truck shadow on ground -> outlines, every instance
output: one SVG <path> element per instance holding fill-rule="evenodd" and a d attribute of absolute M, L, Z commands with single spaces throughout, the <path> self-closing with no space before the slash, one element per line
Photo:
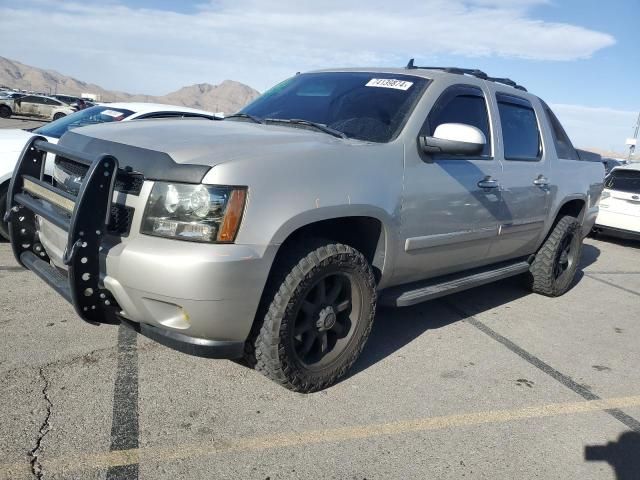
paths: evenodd
<path fill-rule="evenodd" d="M 522 275 L 472 289 L 447 297 L 404 308 L 380 308 L 376 316 L 371 335 L 359 359 L 350 370 L 348 377 L 355 375 L 389 356 L 429 330 L 436 330 L 465 319 L 447 305 L 447 301 L 456 304 L 458 299 L 468 305 L 473 305 L 473 310 L 468 313 L 475 315 L 526 296 L 532 294 L 525 286 L 525 282 Z M 571 288 L 575 287 L 584 276 L 583 270 L 596 261 L 600 254 L 600 250 L 592 245 L 585 243 L 580 264 Z"/>
<path fill-rule="evenodd" d="M 620 435 L 617 441 L 601 445 L 586 446 L 584 452 L 585 460 L 589 462 L 607 462 L 614 470 L 617 480 L 636 480 L 640 479 L 640 433 L 628 431 Z"/>

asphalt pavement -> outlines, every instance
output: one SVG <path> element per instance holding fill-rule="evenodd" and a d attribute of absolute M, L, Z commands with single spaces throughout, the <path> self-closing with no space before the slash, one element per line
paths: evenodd
<path fill-rule="evenodd" d="M 8 119 L 0 118 L 0 129 L 11 128 L 27 129 L 36 128 L 48 122 L 45 122 L 37 119 L 26 117 L 12 117 Z"/>

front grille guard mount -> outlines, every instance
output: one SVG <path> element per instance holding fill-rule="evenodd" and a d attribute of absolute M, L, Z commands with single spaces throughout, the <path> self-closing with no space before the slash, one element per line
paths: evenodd
<path fill-rule="evenodd" d="M 9 232 L 14 255 L 18 262 L 38 275 L 71 303 L 80 317 L 91 324 L 120 323 L 115 314 L 120 310 L 110 292 L 102 286 L 100 263 L 102 240 L 107 230 L 116 175 L 118 171 L 118 162 L 116 158 L 106 154 L 90 156 L 54 145 L 41 136 L 35 136 L 26 145 L 16 166 L 8 191 L 6 220 L 9 224 Z M 46 153 L 61 155 L 90 167 L 83 181 L 70 218 L 56 206 L 57 200 L 69 199 L 69 194 L 43 181 Z M 52 266 L 46 253 L 38 238 L 36 215 L 63 229 L 68 235 L 63 260 L 67 268 L 66 282 L 56 267 Z M 25 190 L 25 179 L 39 187 L 35 192 Z"/>

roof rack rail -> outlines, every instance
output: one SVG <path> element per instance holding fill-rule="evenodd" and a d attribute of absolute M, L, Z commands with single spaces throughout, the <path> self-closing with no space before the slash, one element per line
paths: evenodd
<path fill-rule="evenodd" d="M 477 69 L 468 69 L 456 67 L 443 67 L 421 66 L 417 66 L 413 63 L 415 59 L 411 58 L 405 68 L 408 69 L 417 69 L 440 70 L 449 73 L 474 76 L 481 79 L 507 85 L 522 91 L 527 91 L 527 89 L 509 78 L 491 77 L 481 70 Z"/>

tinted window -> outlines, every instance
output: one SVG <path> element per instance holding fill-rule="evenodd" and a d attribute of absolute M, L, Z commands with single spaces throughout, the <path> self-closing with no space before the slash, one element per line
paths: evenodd
<path fill-rule="evenodd" d="M 41 97 L 32 96 L 28 95 L 21 98 L 20 101 L 23 103 L 27 103 L 42 104 L 45 102 L 43 102 Z"/>
<path fill-rule="evenodd" d="M 558 157 L 564 159 L 579 160 L 579 157 L 569 138 L 560 122 L 553 112 L 546 103 L 543 102 L 546 115 L 550 125 L 555 146 Z"/>
<path fill-rule="evenodd" d="M 464 87 L 454 87 L 447 90 L 438 100 L 429 115 L 427 125 L 427 134 L 432 136 L 438 126 L 445 123 L 460 123 L 473 126 L 481 130 L 484 134 L 487 142 L 481 154 L 483 156 L 491 156 L 491 135 L 488 114 L 485 100 L 481 90 L 474 87 Z"/>
<path fill-rule="evenodd" d="M 264 119 L 282 119 L 287 120 L 300 119 L 323 124 L 354 138 L 374 142 L 388 142 L 397 136 L 428 83 L 426 79 L 407 75 L 366 72 L 329 72 L 296 75 L 269 90 L 240 112 Z M 237 118 L 231 118 L 226 121 L 242 121 Z M 286 124 L 273 122 L 281 127 Z M 303 126 L 288 124 L 297 128 Z"/>
<path fill-rule="evenodd" d="M 605 179 L 605 188 L 638 194 L 640 193 L 640 171 L 624 170 L 613 170 L 609 176 Z"/>
<path fill-rule="evenodd" d="M 497 97 L 504 144 L 504 155 L 506 160 L 538 160 L 541 156 L 541 151 L 540 136 L 535 113 L 529 101 L 521 98 L 508 95 L 497 94 Z"/>

